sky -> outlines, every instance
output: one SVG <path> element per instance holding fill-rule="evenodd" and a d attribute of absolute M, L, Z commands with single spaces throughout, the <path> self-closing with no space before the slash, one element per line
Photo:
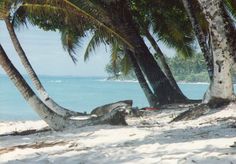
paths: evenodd
<path fill-rule="evenodd" d="M 58 32 L 44 31 L 36 27 L 28 26 L 28 28 L 22 27 L 20 29 L 16 29 L 16 32 L 19 39 L 23 48 L 24 49 L 29 60 L 38 75 L 60 76 L 107 76 L 105 70 L 105 66 L 109 61 L 109 47 L 102 46 L 97 48 L 91 57 L 88 62 L 84 62 L 83 58 L 83 54 L 85 50 L 86 44 L 90 38 L 85 38 L 81 46 L 77 49 L 78 61 L 76 66 L 72 61 L 67 52 L 63 50 L 60 39 L 60 33 Z M 0 42 L 9 57 L 13 63 L 22 74 L 26 74 L 13 47 L 9 36 L 5 26 L 4 22 L 0 21 Z M 172 56 L 176 53 L 172 50 L 160 44 L 160 46 L 164 53 Z M 0 69 L 0 74 L 5 74 L 1 67 Z"/>

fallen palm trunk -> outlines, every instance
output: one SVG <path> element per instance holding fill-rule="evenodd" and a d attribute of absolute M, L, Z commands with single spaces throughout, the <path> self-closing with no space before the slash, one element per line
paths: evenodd
<path fill-rule="evenodd" d="M 98 116 L 101 116 L 112 111 L 113 109 L 118 108 L 131 109 L 133 101 L 132 103 L 132 100 L 122 100 L 124 101 L 120 101 L 113 103 L 107 104 L 96 108 L 92 110 L 91 114 L 93 115 L 94 114 Z"/>

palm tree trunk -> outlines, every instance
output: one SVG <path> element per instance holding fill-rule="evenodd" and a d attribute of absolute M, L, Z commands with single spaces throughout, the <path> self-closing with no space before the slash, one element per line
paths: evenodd
<path fill-rule="evenodd" d="M 155 95 L 160 103 L 161 104 L 175 103 L 182 102 L 186 102 L 187 98 L 184 96 L 182 92 L 181 93 L 172 86 L 169 80 L 162 71 L 158 65 L 156 61 L 148 49 L 144 41 L 141 36 L 140 37 L 139 31 L 134 23 L 130 12 L 126 5 L 125 1 L 120 1 L 118 2 L 122 4 L 121 5 L 117 5 L 113 7 L 113 11 L 111 12 L 111 16 L 115 15 L 114 16 L 116 19 L 113 20 L 113 26 L 116 27 L 117 31 L 124 36 L 126 40 L 130 43 L 132 43 L 134 50 L 131 49 L 129 50 L 134 51 L 135 57 L 141 69 L 147 78 L 153 90 Z"/>
<path fill-rule="evenodd" d="M 195 13 L 194 12 L 194 6 L 193 8 L 194 1 L 192 0 L 182 0 L 183 3 L 186 11 L 187 11 L 188 16 L 190 20 L 199 44 L 204 57 L 207 64 L 207 68 L 210 80 L 212 80 L 213 76 L 213 57 L 211 53 L 208 45 L 206 39 L 205 35 L 199 22 L 197 18 Z"/>
<path fill-rule="evenodd" d="M 13 43 L 15 49 L 21 61 L 33 83 L 40 96 L 42 101 L 52 110 L 60 115 L 70 117 L 68 116 L 72 116 L 85 115 L 82 113 L 71 111 L 60 106 L 51 98 L 49 96 L 39 79 L 32 67 L 20 43 L 14 30 L 14 28 L 9 18 L 4 19 L 4 20 L 9 33 L 11 39 Z"/>
<path fill-rule="evenodd" d="M 0 64 L 11 80 L 28 103 L 35 111 L 49 126 L 50 127 L 55 130 L 60 130 L 72 128 L 76 128 L 84 126 L 100 124 L 109 123 L 111 123 L 114 117 L 118 117 L 119 118 L 123 116 L 121 112 L 118 110 L 112 110 L 111 112 L 99 117 L 86 119 L 87 120 L 75 120 L 64 117 L 61 116 L 56 113 L 47 107 L 36 95 L 20 74 L 18 71 L 11 62 L 0 44 Z"/>
<path fill-rule="evenodd" d="M 127 50 L 127 54 L 129 57 L 134 69 L 134 71 L 139 82 L 139 84 L 141 87 L 149 103 L 150 107 L 156 107 L 158 103 L 158 101 L 156 97 L 153 93 L 151 89 L 150 89 L 148 84 L 138 64 L 136 60 L 134 55 L 133 55 L 131 51 Z"/>
<path fill-rule="evenodd" d="M 209 24 L 209 29 L 211 41 L 210 47 L 213 54 L 213 61 L 214 71 L 213 79 L 211 84 L 207 95 L 204 101 L 211 104 L 215 103 L 216 104 L 224 102 L 228 102 L 232 100 L 233 96 L 233 88 L 231 70 L 233 62 L 232 58 L 233 50 L 232 46 L 230 44 L 230 38 L 229 40 L 230 33 L 227 28 L 228 22 L 223 18 L 222 1 L 220 0 L 198 0 L 198 1 Z"/>
<path fill-rule="evenodd" d="M 180 93 L 182 93 L 182 92 L 179 87 L 175 80 L 171 71 L 170 68 L 167 63 L 164 55 L 160 48 L 153 37 L 147 29 L 143 29 L 145 30 L 145 35 L 158 55 L 158 58 L 163 67 L 163 71 L 169 80 L 172 86 Z"/>

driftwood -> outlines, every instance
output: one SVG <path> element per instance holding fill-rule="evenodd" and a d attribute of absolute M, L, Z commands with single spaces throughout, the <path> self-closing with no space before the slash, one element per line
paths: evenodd
<path fill-rule="evenodd" d="M 133 101 L 132 103 L 132 100 L 123 100 L 125 101 L 120 101 L 113 103 L 108 104 L 100 106 L 92 110 L 91 114 L 93 115 L 100 116 L 105 115 L 103 114 L 109 113 L 113 110 L 119 108 L 127 109 L 127 110 L 131 109 Z"/>
<path fill-rule="evenodd" d="M 13 131 L 12 133 L 2 134 L 1 133 L 0 137 L 7 136 L 22 136 L 34 134 L 45 132 L 51 131 L 51 129 L 49 128 L 45 128 L 41 129 L 37 130 L 39 129 L 33 129 L 21 131 Z"/>
<path fill-rule="evenodd" d="M 129 112 L 132 107 L 132 100 L 123 100 L 125 101 L 120 101 L 113 103 L 108 104 L 101 106 L 98 107 L 93 110 L 92 109 L 91 115 L 96 115 L 96 117 L 101 117 L 115 110 L 117 110 L 117 112 L 108 120 L 107 121 L 108 124 L 115 125 L 128 125 L 125 119 L 125 117 Z"/>
<path fill-rule="evenodd" d="M 201 104 L 199 105 L 194 107 L 190 107 L 189 110 L 186 111 L 180 114 L 171 121 L 171 122 L 184 121 L 198 118 L 199 117 L 206 114 L 210 111 L 210 106 L 209 108 L 208 104 Z"/>

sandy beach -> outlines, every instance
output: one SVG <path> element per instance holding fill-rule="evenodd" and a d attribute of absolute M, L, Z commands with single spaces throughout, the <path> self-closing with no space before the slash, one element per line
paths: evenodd
<path fill-rule="evenodd" d="M 33 129 L 39 130 L 47 127 L 46 123 L 42 121 L 6 122 L 0 122 L 0 163 L 25 163 L 38 163 L 42 164 L 49 163 L 55 163 L 59 164 L 70 163 L 146 163 L 162 163 L 166 164 L 173 163 L 225 164 L 232 164 L 236 163 L 236 143 L 236 128 L 235 124 L 236 112 L 235 113 L 236 105 L 231 103 L 225 110 L 217 110 L 213 111 L 209 114 L 192 121 L 183 121 L 172 123 L 168 122 L 184 110 L 166 110 L 155 112 L 151 111 L 145 114 L 145 116 L 138 118 L 127 118 L 128 126 L 116 126 L 104 125 L 92 126 L 76 129 L 68 130 L 61 132 L 49 131 L 41 132 L 29 135 L 5 135 L 17 132 Z"/>

